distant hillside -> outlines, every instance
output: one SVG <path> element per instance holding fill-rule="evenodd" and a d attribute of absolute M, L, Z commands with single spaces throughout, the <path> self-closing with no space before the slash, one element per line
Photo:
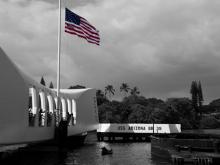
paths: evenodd
<path fill-rule="evenodd" d="M 209 105 L 215 107 L 220 107 L 220 98 L 215 100 L 213 100 L 212 103 L 211 101 Z"/>
<path fill-rule="evenodd" d="M 67 89 L 83 89 L 87 87 L 80 85 L 74 85 L 76 86 L 71 86 Z"/>
<path fill-rule="evenodd" d="M 215 99 L 217 100 L 212 100 L 214 101 L 210 102 L 209 106 L 212 110 L 212 112 L 220 112 L 220 99 Z"/>

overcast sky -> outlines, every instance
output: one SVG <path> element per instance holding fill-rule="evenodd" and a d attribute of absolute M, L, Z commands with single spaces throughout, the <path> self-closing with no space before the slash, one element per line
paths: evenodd
<path fill-rule="evenodd" d="M 76 13 L 85 18 L 100 31 L 101 41 L 100 47 L 89 43 L 82 39 L 68 34 L 62 33 L 61 67 L 61 87 L 66 88 L 72 85 L 80 84 L 85 86 L 104 90 L 104 87 L 109 84 L 113 85 L 116 90 L 116 98 L 120 97 L 119 87 L 123 82 L 128 83 L 130 87 L 137 86 L 140 90 L 142 95 L 146 97 L 157 97 L 163 99 L 171 97 L 189 97 L 190 85 L 193 80 L 200 80 L 203 88 L 204 98 L 207 103 L 213 99 L 220 98 L 220 0 L 122 0 L 62 0 L 62 6 L 67 7 Z M 58 0 L 0 0 L 0 45 L 10 58 L 26 73 L 38 82 L 43 75 L 48 85 L 51 80 L 56 87 L 57 49 L 57 34 Z M 64 28 L 64 11 L 62 8 L 62 28 Z"/>

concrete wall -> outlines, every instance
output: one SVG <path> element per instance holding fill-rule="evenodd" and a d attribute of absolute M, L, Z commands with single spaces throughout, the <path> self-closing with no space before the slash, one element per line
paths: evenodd
<path fill-rule="evenodd" d="M 55 125 L 48 127 L 46 125 L 43 127 L 38 126 L 38 122 L 39 114 L 37 113 L 34 127 L 30 127 L 28 121 L 29 115 L 28 111 L 29 97 L 29 88 L 35 88 L 37 93 L 43 92 L 46 96 L 50 95 L 54 99 L 56 96 L 56 91 L 48 88 L 33 80 L 22 72 L 16 66 L 8 57 L 0 47 L 0 144 L 4 144 L 23 143 L 41 141 L 52 139 L 54 138 Z M 76 107 L 77 111 L 76 118 L 76 125 L 71 125 L 68 127 L 69 135 L 74 135 L 89 131 L 96 130 L 98 122 L 96 119 L 97 113 L 97 108 L 95 94 L 96 93 L 94 89 L 87 89 L 71 90 L 65 89 L 67 90 L 61 90 L 60 97 L 66 99 L 74 99 L 76 102 Z M 35 111 L 39 112 L 39 108 Z"/>

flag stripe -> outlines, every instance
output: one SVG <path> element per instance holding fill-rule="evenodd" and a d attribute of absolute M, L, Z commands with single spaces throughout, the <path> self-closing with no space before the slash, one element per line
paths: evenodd
<path fill-rule="evenodd" d="M 90 29 L 83 24 L 82 23 L 81 27 L 93 34 L 98 35 L 98 32 Z"/>
<path fill-rule="evenodd" d="M 84 28 L 80 27 L 79 26 L 74 24 L 66 23 L 66 27 L 75 29 L 79 29 L 83 32 L 84 32 L 91 37 L 98 39 L 100 39 L 99 35 L 96 33 L 91 32 Z"/>
<path fill-rule="evenodd" d="M 66 30 L 64 31 L 70 34 L 73 34 L 86 39 L 87 38 L 83 35 L 81 35 L 75 32 Z"/>
<path fill-rule="evenodd" d="M 90 24 L 87 20 L 81 17 L 80 16 L 80 20 L 84 23 L 86 24 L 91 28 L 95 30 L 96 30 L 96 28 Z"/>
<path fill-rule="evenodd" d="M 100 35 L 96 32 L 92 31 L 89 29 L 81 25 L 81 26 L 67 22 L 66 21 L 66 25 L 75 27 L 76 28 L 83 29 L 92 34 L 93 35 L 97 36 L 98 38 L 99 36 Z"/>
<path fill-rule="evenodd" d="M 68 29 L 67 29 L 64 31 L 70 34 L 73 34 L 85 39 L 89 42 L 93 43 L 97 43 L 98 45 L 99 41 L 91 39 L 87 37 L 83 34 L 80 32 L 72 31 Z"/>
<path fill-rule="evenodd" d="M 94 38 L 89 36 L 83 32 L 79 30 L 69 27 L 66 27 L 66 30 L 74 32 L 80 35 L 81 36 L 85 37 L 89 40 L 93 40 L 94 41 L 99 42 L 99 39 Z"/>
<path fill-rule="evenodd" d="M 65 26 L 66 29 L 77 32 L 78 33 L 80 33 L 84 35 L 84 34 L 81 30 L 81 29 L 76 28 L 72 26 L 73 27 L 69 26 Z"/>
<path fill-rule="evenodd" d="M 92 27 L 87 23 L 82 21 L 81 24 L 82 25 L 83 25 L 92 31 L 98 32 L 95 30 L 97 29 L 95 29 Z"/>
<path fill-rule="evenodd" d="M 91 36 L 90 36 L 83 31 L 79 30 L 75 28 L 66 26 L 65 28 L 69 30 L 69 31 L 73 31 L 74 32 L 79 33 L 83 36 L 95 41 L 99 42 L 99 38 Z"/>
<path fill-rule="evenodd" d="M 87 41 L 90 39 L 94 40 L 95 38 L 98 43 L 100 40 L 98 33 L 95 33 L 91 31 L 89 31 L 89 29 L 82 27 L 84 26 L 79 26 L 75 24 L 71 24 L 65 23 L 68 25 L 64 28 L 68 28 L 69 30 L 71 29 L 72 31 L 76 31 L 77 33 L 81 33 L 82 35 L 88 39 Z"/>
<path fill-rule="evenodd" d="M 87 42 L 94 44 L 99 45 L 100 39 L 99 35 L 99 31 L 93 26 L 84 18 L 79 16 L 76 14 L 72 12 L 68 9 L 66 8 L 65 26 L 65 32 L 69 34 L 76 35 L 79 37 L 83 38 L 87 40 Z"/>

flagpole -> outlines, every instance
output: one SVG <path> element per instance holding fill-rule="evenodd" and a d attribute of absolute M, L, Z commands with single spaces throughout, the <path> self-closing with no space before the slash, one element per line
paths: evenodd
<path fill-rule="evenodd" d="M 59 0 L 59 9 L 58 24 L 58 52 L 57 56 L 58 54 L 57 59 L 58 57 L 57 66 L 57 99 L 59 100 L 58 97 L 59 97 L 60 89 L 60 51 L 61 47 L 60 49 L 61 45 L 61 0 Z M 58 108 L 59 101 L 57 101 L 57 110 Z"/>

